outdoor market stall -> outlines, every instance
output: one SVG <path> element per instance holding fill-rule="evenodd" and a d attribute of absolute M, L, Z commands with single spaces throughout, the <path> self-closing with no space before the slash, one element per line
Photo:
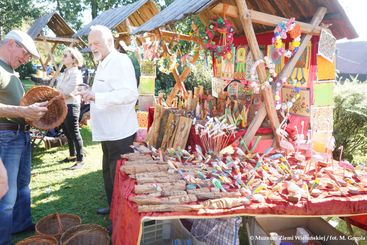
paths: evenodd
<path fill-rule="evenodd" d="M 139 243 L 141 233 L 141 222 L 148 219 L 191 218 L 203 217 L 208 218 L 243 215 L 308 216 L 348 216 L 366 213 L 366 184 L 364 180 L 366 169 L 362 166 L 355 167 L 346 161 L 331 160 L 332 144 L 332 96 L 335 68 L 334 52 L 336 39 L 357 37 L 355 32 L 337 1 L 309 1 L 290 7 L 287 1 L 272 2 L 266 1 L 181 1 L 177 0 L 132 33 L 152 31 L 164 25 L 181 19 L 188 14 L 197 14 L 206 27 L 203 36 L 193 30 L 194 38 L 159 30 L 152 33 L 162 38 L 163 53 L 170 55 L 166 45 L 167 39 L 188 39 L 196 42 L 212 52 L 215 81 L 211 94 L 205 93 L 199 88 L 193 93 L 185 90 L 184 81 L 190 70 L 185 68 L 181 76 L 175 66 L 169 68 L 176 80 L 176 85 L 167 99 L 167 104 L 171 105 L 180 90 L 185 104 L 177 109 L 167 109 L 162 106 L 156 107 L 151 131 L 156 133 L 148 134 L 148 143 L 163 149 L 149 153 L 125 155 L 117 166 L 111 215 L 114 230 L 113 239 L 115 244 Z M 247 120 L 247 109 L 241 98 L 247 100 L 244 91 L 252 90 L 250 104 L 254 113 Z M 189 152 L 185 150 L 185 142 L 191 134 L 200 137 Z M 271 138 L 254 137 L 262 127 L 270 129 Z M 210 102 L 210 95 L 218 97 Z M 242 106 L 235 111 L 236 103 Z M 119 234 L 132 234 L 127 237 Z M 332 24 L 329 30 L 326 24 Z M 195 54 L 190 61 L 195 61 Z"/>
<path fill-rule="evenodd" d="M 34 22 L 28 31 L 28 33 L 36 42 L 39 47 L 46 51 L 47 57 L 40 57 L 40 62 L 43 68 L 43 74 L 38 74 L 32 78 L 43 83 L 48 84 L 57 77 L 62 67 L 62 64 L 58 65 L 55 60 L 54 53 L 57 46 L 62 44 L 66 46 L 78 46 L 82 48 L 86 46 L 85 42 L 80 38 L 75 38 L 72 36 L 76 33 L 73 30 L 66 22 L 57 12 L 53 12 L 40 17 Z M 47 74 L 47 68 L 50 61 L 57 70 L 53 75 Z"/>

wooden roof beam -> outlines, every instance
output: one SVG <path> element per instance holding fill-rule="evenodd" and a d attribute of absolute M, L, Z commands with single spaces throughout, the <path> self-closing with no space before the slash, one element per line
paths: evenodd
<path fill-rule="evenodd" d="M 151 32 L 147 33 L 149 37 L 150 36 L 160 36 L 163 38 L 177 38 L 178 40 L 191 41 L 192 41 L 201 45 L 203 45 L 202 40 L 196 37 L 190 36 L 185 34 L 181 34 L 169 31 L 164 30 L 160 30 L 160 33 L 158 34 Z"/>
<path fill-rule="evenodd" d="M 260 24 L 268 26 L 275 26 L 281 22 L 288 19 L 281 17 L 253 10 L 249 10 L 250 17 L 252 22 L 258 24 Z M 296 21 L 296 23 L 300 25 L 301 29 L 302 32 L 306 34 L 319 35 L 320 35 L 321 31 L 321 27 L 314 27 L 311 25 L 307 23 Z M 228 5 L 225 15 L 234 18 L 239 18 L 238 8 L 236 6 L 232 5 Z M 215 14 L 222 15 L 223 13 L 223 3 L 219 3 L 211 9 Z"/>
<path fill-rule="evenodd" d="M 76 43 L 80 41 L 80 39 L 71 38 L 61 37 L 47 37 L 39 36 L 35 39 L 39 41 L 44 41 L 44 39 L 49 42 L 62 43 Z"/>

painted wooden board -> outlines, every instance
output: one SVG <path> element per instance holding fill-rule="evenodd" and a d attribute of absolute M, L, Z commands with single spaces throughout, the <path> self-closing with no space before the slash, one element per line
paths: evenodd
<path fill-rule="evenodd" d="M 316 83 L 312 86 L 314 86 L 314 96 L 313 94 L 314 103 L 312 103 L 316 106 L 329 106 L 334 104 L 333 96 L 335 84 L 335 80 L 330 82 Z"/>
<path fill-rule="evenodd" d="M 310 90 L 308 89 L 301 89 L 300 94 L 300 96 L 293 105 L 290 110 L 290 112 L 298 115 L 305 116 L 310 116 L 310 109 L 311 111 L 310 104 Z M 293 88 L 289 87 L 283 87 L 282 90 L 282 102 L 285 103 L 292 100 L 296 95 L 297 93 L 293 91 Z"/>

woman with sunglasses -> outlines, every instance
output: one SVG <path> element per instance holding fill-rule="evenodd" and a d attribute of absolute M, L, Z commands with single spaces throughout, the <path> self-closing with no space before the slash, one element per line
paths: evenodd
<path fill-rule="evenodd" d="M 63 58 L 63 62 L 66 67 L 62 81 L 57 84 L 57 89 L 65 95 L 68 111 L 66 118 L 62 126 L 64 132 L 66 136 L 68 141 L 69 151 L 69 157 L 65 158 L 62 162 L 69 162 L 76 161 L 75 165 L 69 168 L 73 170 L 82 168 L 84 164 L 83 159 L 84 155 L 83 148 L 83 141 L 80 133 L 79 126 L 80 105 L 81 99 L 77 89 L 78 85 L 83 83 L 82 75 L 80 70 L 77 68 L 83 66 L 83 58 L 81 54 L 77 49 L 73 48 L 67 48 L 64 52 Z"/>

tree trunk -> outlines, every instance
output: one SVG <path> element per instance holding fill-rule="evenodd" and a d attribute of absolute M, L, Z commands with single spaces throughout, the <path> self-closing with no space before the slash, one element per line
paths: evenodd
<path fill-rule="evenodd" d="M 97 0 L 92 0 L 91 3 L 91 11 L 92 19 L 93 19 L 97 16 L 98 4 Z"/>

